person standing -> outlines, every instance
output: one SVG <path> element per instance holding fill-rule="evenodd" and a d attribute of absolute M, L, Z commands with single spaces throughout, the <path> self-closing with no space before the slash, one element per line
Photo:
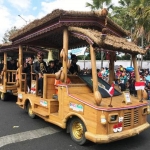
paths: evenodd
<path fill-rule="evenodd" d="M 47 67 L 46 62 L 42 59 L 44 59 L 44 56 L 42 52 L 38 52 L 37 55 L 37 61 L 34 63 L 33 68 L 33 72 L 37 74 L 38 74 L 38 89 L 40 93 L 41 91 L 41 95 L 43 95 L 43 74 L 46 73 L 47 73 Z"/>
<path fill-rule="evenodd" d="M 29 93 L 30 93 L 31 87 L 31 73 L 32 69 L 31 71 L 33 65 L 34 57 L 35 56 L 30 56 L 30 58 L 29 56 L 27 60 L 29 60 L 25 63 L 24 64 L 23 72 L 26 73 L 27 84 L 28 92 Z"/>

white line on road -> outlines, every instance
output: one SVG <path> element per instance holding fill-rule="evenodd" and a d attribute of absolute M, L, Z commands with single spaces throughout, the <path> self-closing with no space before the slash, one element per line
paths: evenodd
<path fill-rule="evenodd" d="M 15 134 L 5 136 L 1 137 L 0 138 L 0 147 L 2 147 L 6 145 L 19 142 L 33 139 L 42 137 L 43 136 L 44 136 L 56 133 L 60 131 L 58 128 L 57 130 L 51 127 L 46 127 L 44 128 L 43 128 L 35 130 L 28 131 Z"/>

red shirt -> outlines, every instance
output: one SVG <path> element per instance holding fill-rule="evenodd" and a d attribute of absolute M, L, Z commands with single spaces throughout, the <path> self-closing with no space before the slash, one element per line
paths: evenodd
<path fill-rule="evenodd" d="M 60 80 L 55 79 L 55 83 L 54 83 L 56 91 L 55 91 L 57 95 L 58 93 L 58 89 L 57 89 L 59 84 L 65 84 Z M 71 82 L 71 81 L 68 77 L 66 83 L 66 84 L 70 84 Z"/>

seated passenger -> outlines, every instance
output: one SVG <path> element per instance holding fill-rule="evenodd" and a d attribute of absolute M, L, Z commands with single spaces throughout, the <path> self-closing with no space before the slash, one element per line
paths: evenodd
<path fill-rule="evenodd" d="M 47 73 L 53 74 L 57 72 L 54 62 L 54 60 L 50 60 L 48 64 L 47 71 Z"/>
<path fill-rule="evenodd" d="M 43 59 L 44 56 L 42 52 L 38 52 L 37 56 L 37 60 L 33 65 L 33 72 L 37 74 L 38 74 L 39 79 L 38 80 L 38 90 L 41 91 L 41 95 L 43 95 L 43 74 L 46 73 L 47 73 L 47 68 L 46 63 Z"/>
<path fill-rule="evenodd" d="M 74 75 L 75 75 L 79 74 L 80 70 L 80 66 L 76 64 L 78 60 L 77 61 L 77 56 L 73 54 L 71 54 L 71 58 L 72 62 L 71 60 L 71 65 L 69 69 L 69 72 Z"/>
<path fill-rule="evenodd" d="M 55 59 L 54 62 L 55 68 L 57 73 L 57 71 L 59 71 L 62 66 L 61 61 L 60 63 L 58 59 Z"/>

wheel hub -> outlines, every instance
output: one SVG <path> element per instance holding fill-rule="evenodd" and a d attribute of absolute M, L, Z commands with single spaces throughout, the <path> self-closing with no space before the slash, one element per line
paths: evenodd
<path fill-rule="evenodd" d="M 29 107 L 29 114 L 31 114 L 32 116 L 33 113 L 31 105 Z"/>
<path fill-rule="evenodd" d="M 76 139 L 80 140 L 83 136 L 83 127 L 81 123 L 79 122 L 74 122 L 72 128 L 73 134 Z"/>

